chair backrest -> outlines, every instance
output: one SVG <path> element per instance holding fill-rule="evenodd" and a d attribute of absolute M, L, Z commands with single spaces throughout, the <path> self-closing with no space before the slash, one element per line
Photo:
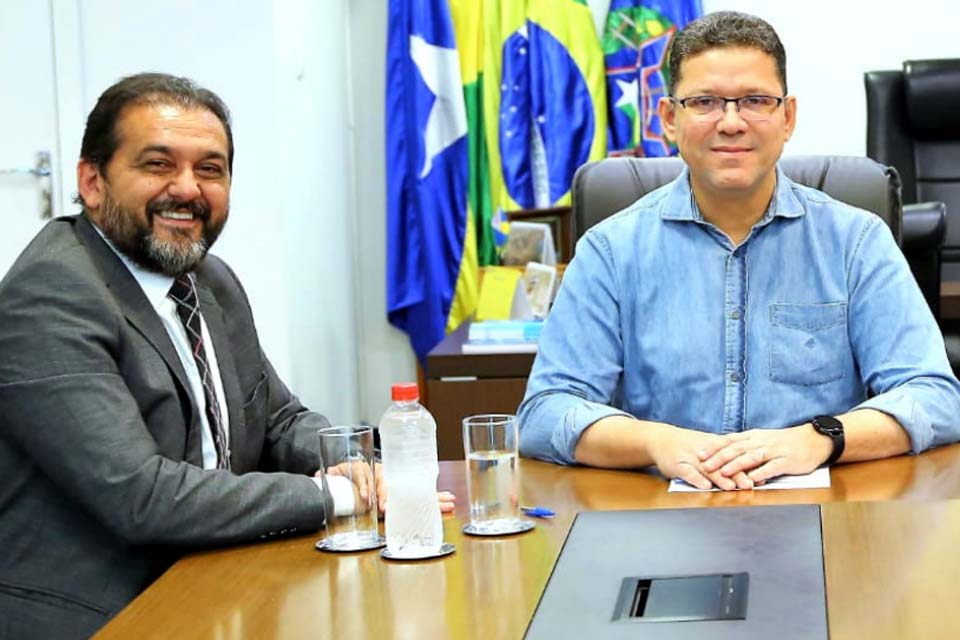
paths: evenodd
<path fill-rule="evenodd" d="M 867 100 L 867 155 L 881 163 L 895 167 L 900 175 L 903 185 L 903 201 L 908 204 L 920 202 L 937 201 L 946 203 L 947 229 L 943 252 L 944 260 L 960 261 L 960 59 L 905 61 L 901 71 L 877 71 L 864 74 Z"/>
<path fill-rule="evenodd" d="M 780 164 L 787 176 L 799 183 L 821 190 L 836 199 L 876 213 L 889 225 L 898 243 L 901 244 L 902 208 L 899 179 L 896 170 L 864 157 L 818 156 L 783 157 Z M 582 166 L 574 176 L 572 191 L 575 232 L 578 238 L 591 226 L 626 207 L 637 199 L 677 177 L 683 166 L 682 161 L 676 158 L 624 158 L 606 159 Z"/>

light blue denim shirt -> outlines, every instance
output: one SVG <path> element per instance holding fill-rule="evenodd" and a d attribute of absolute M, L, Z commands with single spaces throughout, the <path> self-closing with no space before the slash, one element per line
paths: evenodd
<path fill-rule="evenodd" d="M 838 415 L 854 408 L 874 408 L 895 417 L 908 433 L 915 452 L 960 439 L 960 384 L 951 372 L 939 329 L 887 225 L 877 215 L 840 203 L 821 192 L 792 182 L 778 168 L 776 192 L 770 207 L 739 247 L 701 216 L 695 206 L 686 169 L 677 180 L 653 192 L 587 232 L 580 241 L 542 333 L 538 353 L 519 414 L 521 454 L 571 465 L 580 433 L 602 417 L 619 414 L 720 434 L 759 428 L 780 428 L 801 424 L 820 414 Z"/>

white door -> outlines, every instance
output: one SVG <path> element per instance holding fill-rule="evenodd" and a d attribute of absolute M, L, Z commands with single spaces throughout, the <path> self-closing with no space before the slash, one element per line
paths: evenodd
<path fill-rule="evenodd" d="M 58 131 L 50 3 L 31 0 L 4 0 L 0 5 L 0 125 L 0 278 L 4 275 L 13 261 L 51 215 L 60 214 L 56 186 L 59 170 L 57 151 Z"/>

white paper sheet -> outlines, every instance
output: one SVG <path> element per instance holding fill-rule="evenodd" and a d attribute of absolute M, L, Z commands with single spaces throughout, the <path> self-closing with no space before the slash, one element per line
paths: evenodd
<path fill-rule="evenodd" d="M 821 467 L 806 475 L 792 476 L 786 475 L 767 481 L 764 485 L 756 486 L 754 490 L 797 489 L 827 488 L 831 487 L 829 467 Z M 687 492 L 720 491 L 720 489 L 714 488 L 705 490 L 696 488 L 679 479 L 673 479 L 669 484 L 668 492 Z"/>

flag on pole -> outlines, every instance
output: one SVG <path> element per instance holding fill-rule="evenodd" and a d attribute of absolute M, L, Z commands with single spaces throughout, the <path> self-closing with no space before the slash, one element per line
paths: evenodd
<path fill-rule="evenodd" d="M 484 114 L 491 171 L 492 209 L 514 210 L 569 205 L 573 173 L 581 164 L 604 157 L 606 152 L 606 99 L 602 53 L 590 10 L 583 0 L 516 0 L 509 2 L 484 0 L 485 54 Z M 488 81 L 491 76 L 500 79 L 497 83 Z"/>
<path fill-rule="evenodd" d="M 701 0 L 611 0 L 602 43 L 606 66 L 609 132 L 608 147 L 611 152 L 628 151 L 650 157 L 673 155 L 676 151 L 664 135 L 657 111 L 658 101 L 668 92 L 669 74 L 667 64 L 667 55 L 674 35 L 688 23 L 702 15 Z"/>
<path fill-rule="evenodd" d="M 449 0 L 449 4 L 457 42 L 468 123 L 469 189 L 469 208 L 476 232 L 477 258 L 479 266 L 498 264 L 498 233 L 490 190 L 490 170 L 483 104 L 485 85 L 489 82 L 497 83 L 497 79 L 484 74 L 484 33 L 483 29 L 484 5 L 483 0 Z"/>
<path fill-rule="evenodd" d="M 390 0 L 388 21 L 386 106 L 387 216 L 387 309 L 389 321 L 409 335 L 412 346 L 419 360 L 476 309 L 478 273 L 474 222 L 468 212 L 468 130 L 460 63 L 447 0 Z"/>
<path fill-rule="evenodd" d="M 588 5 L 582 0 L 449 0 L 460 56 L 469 126 L 470 203 L 477 233 L 479 265 L 496 264 L 499 260 L 497 246 L 502 246 L 509 228 L 508 211 L 568 204 L 573 174 L 582 163 L 604 157 L 606 150 L 606 90 L 602 52 Z"/>

